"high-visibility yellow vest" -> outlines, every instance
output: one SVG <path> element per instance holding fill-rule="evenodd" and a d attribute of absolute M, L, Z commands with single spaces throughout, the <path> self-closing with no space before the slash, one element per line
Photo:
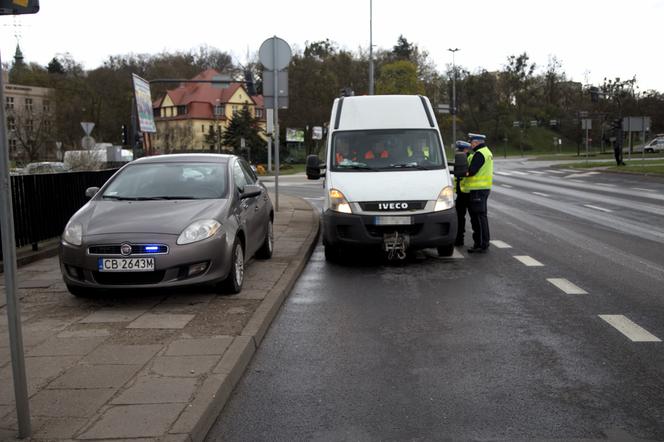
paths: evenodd
<path fill-rule="evenodd" d="M 467 187 L 467 179 L 471 177 L 463 177 L 462 179 L 461 177 L 460 185 L 459 185 L 461 193 L 469 193 L 470 191 Z M 467 161 L 469 165 L 470 164 L 472 160 L 474 153 L 475 152 L 471 152 L 467 157 Z"/>
<path fill-rule="evenodd" d="M 493 156 L 488 147 L 484 146 L 476 151 L 475 154 L 481 154 L 484 158 L 484 163 L 478 172 L 473 176 L 464 177 L 462 183 L 467 191 L 489 189 L 492 187 L 493 168 Z"/>

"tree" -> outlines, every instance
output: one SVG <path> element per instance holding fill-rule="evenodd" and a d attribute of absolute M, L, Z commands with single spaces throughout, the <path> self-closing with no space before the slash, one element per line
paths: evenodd
<path fill-rule="evenodd" d="M 266 153 L 264 140 L 260 137 L 261 131 L 258 119 L 252 116 L 248 106 L 243 106 L 241 111 L 234 113 L 225 132 L 222 137 L 223 146 L 228 150 L 240 154 L 246 154 L 248 160 L 265 162 Z M 245 152 L 241 151 L 242 138 L 245 140 Z"/>
<path fill-rule="evenodd" d="M 53 142 L 53 115 L 49 112 L 35 109 L 32 107 L 21 106 L 14 109 L 8 117 L 12 131 L 12 138 L 16 140 L 19 158 L 23 158 L 27 162 L 32 162 L 46 159 L 48 153 L 47 151 L 49 144 Z"/>
<path fill-rule="evenodd" d="M 222 141 L 223 137 L 221 125 L 210 125 L 208 132 L 205 136 L 205 142 L 209 147 L 210 151 L 221 153 L 222 147 Z"/>
<path fill-rule="evenodd" d="M 49 74 L 64 74 L 65 72 L 64 66 L 62 64 L 57 58 L 58 57 L 53 57 L 53 58 L 49 63 L 47 66 L 47 70 Z"/>
<path fill-rule="evenodd" d="M 376 83 L 376 90 L 378 94 L 424 94 L 424 86 L 417 76 L 417 69 L 416 65 L 409 61 L 404 60 L 400 60 L 388 64 L 382 67 L 379 78 Z"/>
<path fill-rule="evenodd" d="M 414 61 L 413 56 L 418 48 L 412 44 L 402 35 L 400 35 L 397 41 L 397 44 L 393 47 L 392 54 L 395 60 L 401 60 Z"/>

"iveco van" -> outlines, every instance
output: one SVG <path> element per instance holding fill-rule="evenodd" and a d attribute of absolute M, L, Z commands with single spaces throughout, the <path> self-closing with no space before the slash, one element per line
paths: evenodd
<path fill-rule="evenodd" d="M 453 183 L 446 159 L 442 140 L 430 102 L 425 96 L 362 96 L 337 98 L 333 104 L 326 145 L 324 163 L 315 154 L 307 158 L 307 175 L 310 180 L 324 177 L 325 197 L 323 220 L 323 238 L 326 260 L 339 260 L 345 251 L 355 248 L 380 247 L 391 258 L 404 258 L 408 249 L 435 248 L 440 256 L 452 256 L 457 228 Z M 462 155 L 455 169 L 457 173 L 465 173 L 465 156 Z"/>

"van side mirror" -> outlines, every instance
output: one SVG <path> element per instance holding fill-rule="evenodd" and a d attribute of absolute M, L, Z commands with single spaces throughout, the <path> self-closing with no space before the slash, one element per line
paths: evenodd
<path fill-rule="evenodd" d="M 453 172 L 456 177 L 464 177 L 468 170 L 468 162 L 466 154 L 462 152 L 457 152 L 455 155 L 454 168 L 454 172 Z"/>
<path fill-rule="evenodd" d="M 86 198 L 90 198 L 94 197 L 99 190 L 99 187 L 90 187 L 86 189 L 85 194 Z"/>
<path fill-rule="evenodd" d="M 321 175 L 321 169 L 322 169 L 318 155 L 311 154 L 307 156 L 306 161 L 306 175 L 309 180 L 316 180 L 320 179 Z"/>

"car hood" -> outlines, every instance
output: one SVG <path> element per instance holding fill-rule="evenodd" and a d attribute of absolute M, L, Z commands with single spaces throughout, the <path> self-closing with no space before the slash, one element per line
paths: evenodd
<path fill-rule="evenodd" d="M 194 221 L 204 219 L 215 219 L 221 222 L 225 211 L 228 205 L 228 200 L 215 199 L 200 200 L 143 201 L 91 201 L 75 216 L 75 220 L 83 224 L 84 236 L 104 234 L 133 233 L 169 234 L 178 235 L 190 224 Z"/>
<path fill-rule="evenodd" d="M 330 178 L 329 187 L 339 189 L 350 202 L 376 201 L 415 200 L 436 200 L 443 187 L 451 185 L 449 174 L 446 169 L 430 170 L 387 171 L 383 172 L 333 172 Z"/>

